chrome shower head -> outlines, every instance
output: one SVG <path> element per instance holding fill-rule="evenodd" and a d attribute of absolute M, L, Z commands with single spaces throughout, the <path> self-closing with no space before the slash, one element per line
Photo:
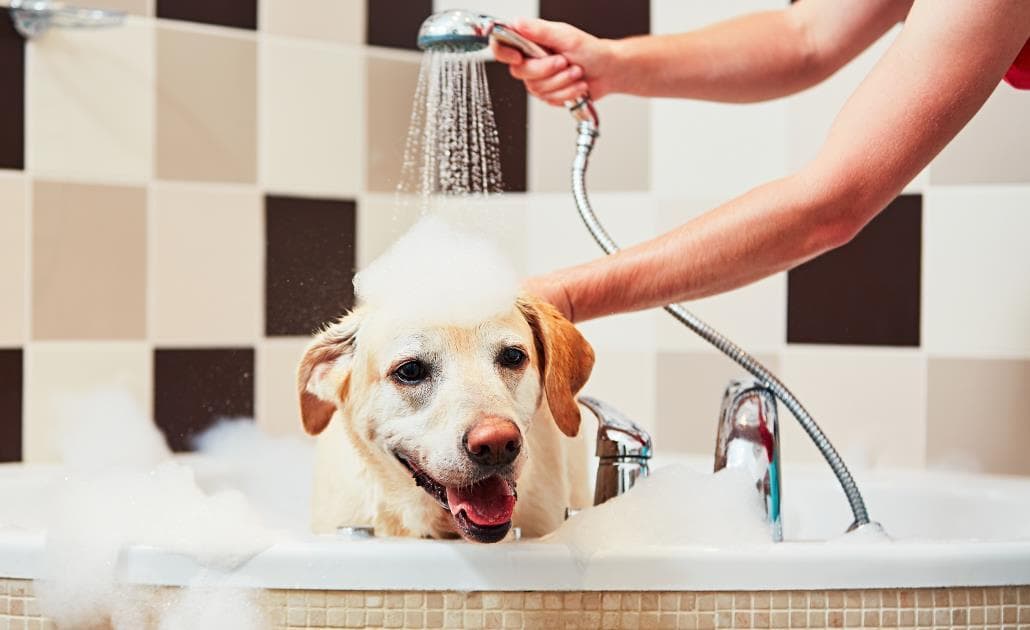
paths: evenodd
<path fill-rule="evenodd" d="M 428 51 L 459 52 L 474 52 L 489 46 L 489 37 L 495 21 L 490 17 L 465 10 L 447 10 L 432 15 L 423 22 L 417 35 L 417 45 L 420 49 Z"/>

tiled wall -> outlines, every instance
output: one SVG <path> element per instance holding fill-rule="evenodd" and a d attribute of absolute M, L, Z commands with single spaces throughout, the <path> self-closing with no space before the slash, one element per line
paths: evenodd
<path fill-rule="evenodd" d="M 501 15 L 537 15 L 565 19 L 608 36 L 681 31 L 748 10 L 782 7 L 786 0 L 702 2 L 367 0 L 91 0 L 90 5 L 126 8 L 132 13 L 125 27 L 96 31 L 55 31 L 27 44 L 0 18 L 0 461 L 45 461 L 55 458 L 53 398 L 62 392 L 113 382 L 124 384 L 150 409 L 176 449 L 219 415 L 250 415 L 272 432 L 298 432 L 292 372 L 306 334 L 353 303 L 349 279 L 412 221 L 411 210 L 396 212 L 395 190 L 420 56 L 412 47 L 419 23 L 431 11 L 463 4 Z M 873 465 L 977 467 L 996 472 L 1029 474 L 1030 300 L 1030 142 L 1030 95 L 1002 85 L 958 139 L 855 241 L 792 272 L 690 306 L 780 372 L 856 468 Z M 610 96 L 598 104 L 603 127 L 588 181 L 599 213 L 623 244 L 646 239 L 811 158 L 840 105 L 896 35 L 895 30 L 822 86 L 788 99 L 748 106 Z M 492 200 L 449 206 L 498 236 L 524 274 L 594 258 L 598 252 L 578 221 L 566 185 L 575 132 L 567 113 L 532 101 L 502 67 L 491 67 L 490 78 L 502 138 L 504 176 L 510 192 Z M 598 367 L 587 389 L 652 427 L 660 451 L 711 452 L 721 390 L 738 369 L 659 313 L 638 313 L 583 325 L 598 352 Z M 816 452 L 783 411 L 784 456 L 788 460 L 815 460 Z"/>

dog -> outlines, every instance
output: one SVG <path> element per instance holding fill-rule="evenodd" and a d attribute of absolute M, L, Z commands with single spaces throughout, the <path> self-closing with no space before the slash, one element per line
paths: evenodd
<path fill-rule="evenodd" d="M 521 294 L 506 312 L 462 325 L 424 324 L 403 314 L 363 304 L 322 331 L 307 347 L 298 369 L 298 389 L 304 430 L 318 436 L 313 493 L 312 528 L 317 533 L 330 533 L 343 526 L 374 526 L 377 535 L 464 539 L 488 544 L 504 539 L 513 525 L 527 537 L 541 537 L 562 525 L 566 507 L 588 507 L 586 443 L 578 435 L 581 415 L 575 397 L 589 377 L 594 361 L 593 349 L 576 328 L 551 305 Z"/>

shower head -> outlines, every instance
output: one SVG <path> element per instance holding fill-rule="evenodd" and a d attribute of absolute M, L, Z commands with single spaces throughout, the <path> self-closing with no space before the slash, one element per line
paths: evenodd
<path fill-rule="evenodd" d="M 492 17 L 465 10 L 447 10 L 431 15 L 422 24 L 417 35 L 417 46 L 422 50 L 436 52 L 476 53 L 488 47 L 491 37 L 502 44 L 519 50 L 523 55 L 534 58 L 544 57 L 550 54 L 547 50 L 522 36 L 513 29 Z M 595 134 L 598 126 L 597 116 L 589 96 L 583 96 L 576 101 L 567 103 L 568 109 L 579 122 L 587 126 L 587 130 Z"/>

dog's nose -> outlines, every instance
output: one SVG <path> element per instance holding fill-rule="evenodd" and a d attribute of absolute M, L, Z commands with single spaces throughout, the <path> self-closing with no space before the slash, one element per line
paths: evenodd
<path fill-rule="evenodd" d="M 481 465 L 494 466 L 500 466 L 509 464 L 514 461 L 520 452 L 522 443 L 521 434 L 517 426 L 509 420 L 498 418 L 488 418 L 477 423 L 466 433 L 464 441 L 466 450 L 472 460 Z"/>

